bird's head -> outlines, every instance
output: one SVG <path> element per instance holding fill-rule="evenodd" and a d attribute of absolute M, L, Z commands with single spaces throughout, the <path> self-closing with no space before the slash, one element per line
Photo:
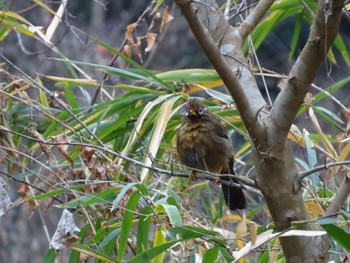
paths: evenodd
<path fill-rule="evenodd" d="M 202 118 L 206 114 L 207 110 L 207 108 L 203 106 L 198 98 L 190 98 L 185 108 L 185 114 L 186 118 L 188 118 L 192 120 L 197 120 Z"/>

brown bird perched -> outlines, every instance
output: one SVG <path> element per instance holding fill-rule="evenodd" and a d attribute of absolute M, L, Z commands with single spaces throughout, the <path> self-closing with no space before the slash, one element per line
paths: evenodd
<path fill-rule="evenodd" d="M 233 167 L 234 156 L 233 151 L 232 144 L 221 124 L 220 119 L 203 106 L 197 98 L 191 98 L 188 102 L 185 108 L 185 117 L 183 122 L 177 133 L 176 144 L 177 152 L 181 163 L 189 167 L 216 173 L 225 174 L 234 174 Z M 234 186 L 229 186 L 222 183 L 223 194 L 228 207 L 233 210 L 246 208 L 246 201 L 242 189 Z M 222 180 L 236 182 L 238 181 L 228 177 L 221 177 Z"/>

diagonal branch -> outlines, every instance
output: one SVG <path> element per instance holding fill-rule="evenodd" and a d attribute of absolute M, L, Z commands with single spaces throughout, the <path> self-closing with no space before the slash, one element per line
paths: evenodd
<path fill-rule="evenodd" d="M 275 1 L 276 0 L 261 0 L 263 1 L 259 1 L 258 5 L 255 7 L 249 15 L 242 23 L 238 28 L 241 33 L 242 38 L 245 39 L 257 25 L 259 23 L 270 7 Z"/>
<path fill-rule="evenodd" d="M 295 176 L 294 181 L 294 190 L 296 193 L 300 189 L 303 178 L 304 178 L 314 173 L 322 170 L 326 170 L 332 167 L 346 165 L 350 164 L 350 160 L 346 160 L 348 161 L 335 162 L 331 163 L 326 163 L 322 165 L 318 166 L 312 168 L 299 173 Z"/>
<path fill-rule="evenodd" d="M 319 70 L 320 66 L 326 57 L 329 50 L 338 32 L 342 10 L 344 4 L 344 0 L 337 0 L 331 1 L 323 0 L 319 0 L 316 14 L 313 20 L 308 40 L 300 55 L 292 68 L 285 86 L 277 97 L 269 117 L 268 134 L 268 143 L 272 146 L 284 145 L 287 135 L 301 104 L 303 103 L 306 94 L 309 90 L 311 84 Z"/>

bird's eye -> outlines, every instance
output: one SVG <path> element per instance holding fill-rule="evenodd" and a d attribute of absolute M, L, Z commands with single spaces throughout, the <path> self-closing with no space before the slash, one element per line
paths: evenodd
<path fill-rule="evenodd" d="M 200 107 L 198 110 L 198 114 L 201 115 L 203 115 L 205 108 Z"/>

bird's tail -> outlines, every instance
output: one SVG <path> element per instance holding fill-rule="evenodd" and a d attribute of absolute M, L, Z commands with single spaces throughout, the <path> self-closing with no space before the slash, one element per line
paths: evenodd
<path fill-rule="evenodd" d="M 246 202 L 244 194 L 242 188 L 239 188 L 235 186 L 229 186 L 225 184 L 222 184 L 222 188 L 224 196 L 225 201 L 230 210 L 234 210 L 247 208 L 246 207 Z M 221 177 L 222 180 L 225 181 L 231 182 L 238 183 L 237 181 L 229 177 Z"/>

